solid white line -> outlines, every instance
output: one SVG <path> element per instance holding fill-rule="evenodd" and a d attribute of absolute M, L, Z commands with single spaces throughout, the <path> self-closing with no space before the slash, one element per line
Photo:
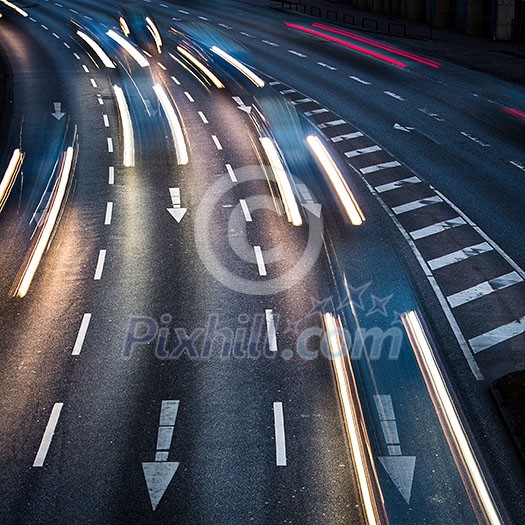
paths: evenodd
<path fill-rule="evenodd" d="M 405 101 L 406 100 L 402 97 L 401 96 L 389 91 L 384 91 L 384 95 L 385 94 L 391 97 L 401 101 Z"/>
<path fill-rule="evenodd" d="M 83 315 L 83 316 L 77 337 L 73 348 L 72 355 L 79 355 L 81 352 L 90 322 L 92 314 L 91 313 L 87 313 Z"/>
<path fill-rule="evenodd" d="M 55 403 L 52 410 L 50 418 L 48 422 L 39 448 L 32 467 L 42 467 L 49 449 L 61 411 L 64 403 Z"/>
<path fill-rule="evenodd" d="M 385 169 L 401 166 L 401 164 L 397 161 L 389 161 L 391 162 L 382 163 L 375 165 L 370 166 L 360 169 L 361 174 L 366 174 L 378 171 Z"/>
<path fill-rule="evenodd" d="M 412 211 L 430 205 L 444 201 L 438 196 L 432 196 L 426 198 L 414 201 L 393 207 L 392 211 L 397 215 Z"/>
<path fill-rule="evenodd" d="M 99 254 L 96 268 L 94 276 L 94 280 L 100 280 L 102 275 L 102 273 L 104 266 L 106 254 L 106 250 L 100 250 Z"/>
<path fill-rule="evenodd" d="M 174 426 L 175 424 L 179 406 L 180 402 L 179 400 L 163 400 L 161 404 L 161 410 L 159 420 L 159 426 Z"/>
<path fill-rule="evenodd" d="M 96 88 L 98 87 L 96 82 L 95 79 L 91 78 L 90 81 L 93 87 Z"/>
<path fill-rule="evenodd" d="M 377 193 L 381 193 L 393 190 L 411 184 L 416 184 L 422 182 L 417 176 L 413 176 L 408 178 L 377 186 L 375 189 Z"/>
<path fill-rule="evenodd" d="M 470 246 L 461 250 L 456 251 L 428 261 L 429 267 L 434 270 L 450 265 L 474 256 L 494 250 L 486 241 L 475 245 Z"/>
<path fill-rule="evenodd" d="M 474 353 L 478 353 L 500 343 L 525 332 L 525 316 L 522 317 L 511 322 L 484 333 L 469 340 L 469 343 Z"/>
<path fill-rule="evenodd" d="M 229 175 L 232 182 L 237 182 L 237 179 L 233 169 L 231 165 L 230 164 L 226 164 L 225 166 L 227 170 Z"/>
<path fill-rule="evenodd" d="M 328 112 L 330 111 L 326 108 L 321 108 L 315 110 L 303 112 L 306 117 L 314 115 Z"/>
<path fill-rule="evenodd" d="M 190 102 L 194 102 L 194 100 L 190 93 L 186 91 L 184 93 L 186 97 L 187 97 Z"/>
<path fill-rule="evenodd" d="M 352 133 L 339 135 L 331 138 L 330 140 L 335 143 L 345 140 L 348 140 L 364 136 L 361 132 L 354 132 Z"/>
<path fill-rule="evenodd" d="M 109 125 L 109 119 L 107 114 L 103 114 L 103 119 L 104 125 L 105 127 L 109 127 L 110 123 Z"/>
<path fill-rule="evenodd" d="M 111 153 L 113 152 L 113 141 L 111 137 L 109 137 L 108 136 L 107 141 L 108 152 Z"/>
<path fill-rule="evenodd" d="M 409 232 L 412 238 L 416 240 L 426 237 L 434 235 L 455 227 L 466 225 L 466 223 L 464 219 L 460 217 L 457 217 L 449 220 L 439 222 L 424 228 Z"/>
<path fill-rule="evenodd" d="M 391 395 L 373 395 L 373 396 L 379 416 L 379 420 L 396 420 L 395 416 Z"/>
<path fill-rule="evenodd" d="M 250 211 L 246 202 L 244 199 L 240 199 L 240 204 L 244 215 L 247 222 L 252 222 L 252 217 Z"/>
<path fill-rule="evenodd" d="M 308 56 L 304 54 L 296 51 L 294 50 L 288 50 L 288 52 L 297 56 L 300 57 L 304 58 Z"/>
<path fill-rule="evenodd" d="M 323 129 L 328 127 L 332 127 L 340 125 L 346 124 L 346 121 L 342 119 L 339 119 L 335 120 L 318 124 L 319 129 Z"/>
<path fill-rule="evenodd" d="M 174 427 L 172 426 L 161 426 L 158 430 L 157 444 L 156 446 L 157 450 L 169 450 L 171 443 L 173 435 Z"/>
<path fill-rule="evenodd" d="M 202 111 L 198 111 L 198 113 L 201 119 L 205 124 L 209 122 L 206 117 Z"/>
<path fill-rule="evenodd" d="M 218 150 L 222 150 L 223 148 L 219 140 L 216 135 L 212 135 L 212 139 Z"/>
<path fill-rule="evenodd" d="M 462 305 L 479 298 L 521 282 L 524 280 L 514 271 L 507 274 L 485 281 L 474 286 L 446 297 L 452 308 L 455 308 Z"/>
<path fill-rule="evenodd" d="M 272 309 L 265 309 L 265 315 L 267 327 L 267 331 L 269 347 L 270 351 L 277 352 L 277 346 L 276 331 L 275 322 Z"/>
<path fill-rule="evenodd" d="M 276 456 L 276 466 L 285 466 L 287 465 L 285 437 L 284 422 L 283 407 L 282 402 L 273 402 L 275 434 Z"/>
<path fill-rule="evenodd" d="M 260 246 L 254 246 L 254 249 L 257 263 L 258 267 L 259 275 L 264 276 L 268 275 L 267 274 L 265 263 L 263 257 L 262 251 Z"/>
<path fill-rule="evenodd" d="M 378 145 L 374 145 L 372 146 L 358 149 L 346 152 L 344 154 L 347 158 L 351 158 L 362 155 L 374 152 L 381 151 L 381 149 Z"/>
<path fill-rule="evenodd" d="M 349 78 L 362 84 L 367 85 L 371 85 L 371 83 L 367 81 L 361 79 L 355 76 L 350 76 Z"/>
<path fill-rule="evenodd" d="M 110 225 L 112 220 L 113 204 L 113 202 L 107 202 L 106 211 L 105 216 L 104 225 Z"/>
<path fill-rule="evenodd" d="M 114 183 L 114 167 L 112 166 L 109 167 L 108 178 L 108 183 L 109 185 L 113 185 Z"/>
<path fill-rule="evenodd" d="M 310 102 L 313 102 L 311 98 L 306 97 L 306 98 L 299 99 L 291 101 L 292 105 L 297 105 Z"/>

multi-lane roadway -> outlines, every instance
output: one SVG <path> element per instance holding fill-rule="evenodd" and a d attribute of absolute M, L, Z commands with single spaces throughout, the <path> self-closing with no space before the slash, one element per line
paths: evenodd
<path fill-rule="evenodd" d="M 524 122 L 523 87 L 430 58 L 377 38 L 276 11 L 265 2 L 143 2 L 143 6 L 123 9 L 116 2 L 42 2 L 1 5 L 0 44 L 11 75 L 6 77 L 1 174 L 7 182 L 0 219 L 0 394 L 1 523 L 519 523 L 525 520 L 523 470 L 486 391 L 491 381 L 523 365 L 525 302 L 523 228 Z"/>

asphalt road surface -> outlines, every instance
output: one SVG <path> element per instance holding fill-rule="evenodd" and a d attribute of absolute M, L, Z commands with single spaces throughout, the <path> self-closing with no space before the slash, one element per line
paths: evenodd
<path fill-rule="evenodd" d="M 12 75 L 7 80 L 1 174 L 19 149 L 21 153 L 0 210 L 0 458 L 1 523 L 411 523 L 420 524 L 521 523 L 525 521 L 523 470 L 486 390 L 491 381 L 524 365 L 525 301 L 523 87 L 407 51 L 382 40 L 277 11 L 263 1 L 163 2 L 144 0 L 144 7 L 96 1 L 1 4 L 0 45 Z M 125 19 L 131 34 L 126 37 L 118 16 Z"/>

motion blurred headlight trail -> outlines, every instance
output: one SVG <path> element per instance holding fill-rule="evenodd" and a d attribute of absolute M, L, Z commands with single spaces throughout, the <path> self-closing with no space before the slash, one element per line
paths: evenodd
<path fill-rule="evenodd" d="M 345 342 L 341 340 L 343 332 L 339 319 L 334 316 L 328 312 L 324 314 L 326 337 L 331 354 L 347 434 L 360 492 L 363 501 L 366 521 L 370 525 L 381 524 L 374 492 L 372 474 L 377 481 L 377 478 L 373 464 L 366 459 L 372 457 L 364 424 L 364 420 L 350 360 L 347 360 L 349 364 L 350 377 L 345 366 L 345 358 L 348 354 Z"/>
<path fill-rule="evenodd" d="M 128 41 L 123 37 L 117 33 L 113 30 L 108 30 L 106 33 L 109 37 L 119 44 L 122 48 L 126 50 L 131 57 L 141 66 L 139 67 L 145 67 L 149 66 L 148 60 Z"/>
<path fill-rule="evenodd" d="M 0 183 L 0 212 L 2 211 L 8 198 L 21 167 L 25 154 L 23 153 L 18 148 L 13 151 L 11 159 Z"/>
<path fill-rule="evenodd" d="M 313 24 L 313 27 L 328 31 L 353 39 L 403 57 L 416 61 L 434 68 L 440 68 L 440 63 L 436 61 L 422 57 L 387 44 L 381 43 L 366 37 L 317 22 Z"/>
<path fill-rule="evenodd" d="M 155 42 L 159 55 L 161 52 L 162 44 L 162 39 L 159 31 L 155 24 L 151 19 L 150 17 L 146 17 L 146 25 L 152 36 Z"/>
<path fill-rule="evenodd" d="M 121 16 L 120 18 L 119 16 L 119 24 L 123 33 L 127 38 L 130 34 L 130 30 L 128 25 L 125 19 Z"/>
<path fill-rule="evenodd" d="M 415 310 L 401 315 L 401 319 L 407 333 L 430 395 L 459 471 L 474 508 L 478 515 L 479 522 L 494 525 L 498 525 L 504 523 L 498 511 L 459 417 L 420 320 Z"/>
<path fill-rule="evenodd" d="M 51 236 L 59 215 L 60 210 L 63 203 L 71 172 L 74 154 L 74 148 L 69 146 L 63 156 L 61 168 L 54 186 L 42 227 L 33 248 L 27 264 L 24 270 L 15 295 L 21 298 L 27 294 L 32 281 Z"/>
<path fill-rule="evenodd" d="M 162 86 L 157 83 L 153 87 L 168 121 L 173 137 L 176 149 L 177 160 L 179 165 L 183 165 L 187 164 L 189 160 L 183 131 L 175 110 L 172 103 Z"/>
<path fill-rule="evenodd" d="M 9 7 L 24 17 L 28 17 L 29 16 L 28 13 L 19 7 L 12 3 L 7 0 L 0 0 L 0 2 Z"/>
<path fill-rule="evenodd" d="M 302 219 L 289 178 L 279 156 L 277 149 L 271 139 L 266 137 L 261 137 L 260 140 L 269 161 L 282 197 L 288 221 L 292 223 L 294 226 L 298 226 L 302 225 Z"/>
<path fill-rule="evenodd" d="M 286 22 L 286 27 L 307 33 L 324 39 L 354 50 L 366 55 L 379 59 L 385 62 L 402 68 L 406 68 L 406 64 L 362 47 L 354 45 L 350 43 L 315 30 Z"/>
<path fill-rule="evenodd" d="M 321 165 L 329 179 L 341 202 L 353 226 L 359 226 L 364 222 L 365 218 L 357 202 L 338 168 L 319 138 L 313 135 L 307 136 L 307 142 L 311 150 Z"/>
<path fill-rule="evenodd" d="M 134 166 L 135 162 L 134 135 L 130 112 L 122 89 L 118 85 L 113 86 L 117 103 L 118 110 L 122 124 L 123 134 L 123 165 L 126 167 Z"/>
<path fill-rule="evenodd" d="M 85 41 L 92 49 L 97 55 L 104 65 L 109 68 L 115 68 L 114 64 L 109 57 L 99 45 L 90 37 L 81 31 L 77 31 L 77 35 Z"/>
<path fill-rule="evenodd" d="M 224 85 L 213 72 L 190 53 L 181 46 L 177 46 L 177 51 L 199 69 L 216 87 L 220 89 L 225 87 Z M 175 59 L 175 58 L 170 52 L 170 56 Z"/>
<path fill-rule="evenodd" d="M 211 50 L 243 74 L 258 87 L 264 87 L 265 84 L 263 80 L 243 64 L 227 53 L 221 49 L 216 46 L 212 46 Z"/>

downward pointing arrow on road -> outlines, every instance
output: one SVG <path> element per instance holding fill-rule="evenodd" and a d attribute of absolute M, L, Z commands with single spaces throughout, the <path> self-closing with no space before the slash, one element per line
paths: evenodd
<path fill-rule="evenodd" d="M 416 458 L 415 456 L 385 456 L 378 458 L 404 499 L 408 504 L 410 500 L 414 474 Z"/>
<path fill-rule="evenodd" d="M 143 462 L 142 465 L 145 479 L 153 511 L 155 511 L 157 506 L 174 476 L 179 466 L 180 462 Z"/>
<path fill-rule="evenodd" d="M 180 188 L 169 188 L 171 198 L 172 202 L 172 208 L 167 208 L 167 210 L 179 224 L 188 209 L 186 208 L 182 208 L 181 205 Z"/>
<path fill-rule="evenodd" d="M 166 490 L 171 482 L 180 464 L 179 462 L 169 462 L 168 459 L 176 419 L 179 405 L 179 400 L 164 400 L 161 404 L 161 411 L 160 415 L 155 458 L 154 462 L 143 462 L 142 466 L 150 500 L 153 511 L 155 511 Z"/>
<path fill-rule="evenodd" d="M 53 117 L 59 120 L 66 114 L 61 111 L 61 104 L 60 102 L 57 102 L 53 103 L 54 107 L 54 111 L 55 112 L 51 113 Z"/>

